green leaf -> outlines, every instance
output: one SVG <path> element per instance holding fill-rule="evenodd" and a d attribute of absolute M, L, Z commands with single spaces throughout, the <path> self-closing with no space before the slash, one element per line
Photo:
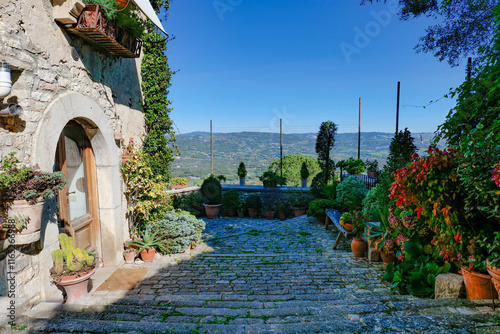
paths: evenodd
<path fill-rule="evenodd" d="M 404 243 L 404 248 L 405 252 L 412 256 L 414 258 L 416 258 L 422 255 L 422 247 L 420 243 L 411 240 Z"/>

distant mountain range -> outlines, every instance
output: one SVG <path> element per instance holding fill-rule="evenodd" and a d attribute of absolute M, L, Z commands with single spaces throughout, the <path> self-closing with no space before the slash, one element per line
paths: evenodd
<path fill-rule="evenodd" d="M 248 132 L 239 132 L 237 133 L 213 133 L 214 174 L 222 174 L 228 179 L 228 183 L 238 183 L 236 172 L 239 164 L 243 160 L 248 171 L 247 184 L 261 184 L 257 177 L 262 174 L 273 160 L 280 158 L 280 135 L 276 133 Z M 172 167 L 172 176 L 190 177 L 192 185 L 199 184 L 201 180 L 210 174 L 210 132 L 193 132 L 177 136 L 177 144 L 181 153 L 174 161 Z M 380 168 L 384 165 L 389 152 L 389 145 L 394 133 L 366 132 L 361 132 L 360 159 L 378 159 Z M 304 134 L 283 134 L 283 155 L 292 154 L 303 154 L 317 159 L 315 149 L 317 133 L 306 133 Z M 358 133 L 340 133 L 335 136 L 336 142 L 331 152 L 334 162 L 351 157 L 357 158 Z M 434 135 L 433 133 L 414 133 L 415 144 L 422 152 L 427 149 Z"/>

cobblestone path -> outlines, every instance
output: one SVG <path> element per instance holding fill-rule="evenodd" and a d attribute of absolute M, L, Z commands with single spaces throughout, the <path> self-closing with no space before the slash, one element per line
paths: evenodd
<path fill-rule="evenodd" d="M 469 302 L 465 300 L 432 300 L 392 294 L 387 285 L 380 282 L 383 266 L 355 258 L 346 250 L 331 250 L 334 240 L 331 232 L 303 217 L 282 221 L 275 220 L 231 219 L 208 220 L 205 239 L 208 246 L 201 246 L 193 254 L 158 258 L 153 265 L 140 265 L 151 268 L 145 279 L 132 290 L 125 292 L 96 292 L 91 296 L 80 300 L 78 305 L 63 306 L 50 303 L 42 303 L 26 313 L 18 324 L 26 324 L 28 332 L 116 333 L 373 333 L 500 333 L 500 310 L 493 311 L 489 301 Z"/>

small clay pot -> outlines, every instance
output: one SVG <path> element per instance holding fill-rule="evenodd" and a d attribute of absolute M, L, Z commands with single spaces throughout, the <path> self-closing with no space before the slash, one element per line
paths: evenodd
<path fill-rule="evenodd" d="M 359 240 L 355 238 L 354 238 L 351 243 L 351 248 L 354 256 L 357 257 L 364 257 L 365 254 L 367 249 L 367 242 L 363 240 Z"/>
<path fill-rule="evenodd" d="M 149 263 L 153 262 L 155 254 L 156 249 L 155 248 L 152 248 L 148 249 L 144 249 L 140 254 L 142 259 L 145 263 Z"/>

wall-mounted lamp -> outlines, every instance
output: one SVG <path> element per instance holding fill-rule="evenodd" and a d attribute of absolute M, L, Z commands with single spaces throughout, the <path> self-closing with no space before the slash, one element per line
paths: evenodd
<path fill-rule="evenodd" d="M 0 62 L 0 98 L 3 98 L 10 94 L 12 86 L 10 67 L 10 64 L 5 62 Z"/>
<path fill-rule="evenodd" d="M 13 103 L 9 103 L 5 104 L 6 103 L 0 103 L 0 117 L 11 117 L 18 116 L 22 115 L 23 111 L 22 107 L 18 105 Z"/>

